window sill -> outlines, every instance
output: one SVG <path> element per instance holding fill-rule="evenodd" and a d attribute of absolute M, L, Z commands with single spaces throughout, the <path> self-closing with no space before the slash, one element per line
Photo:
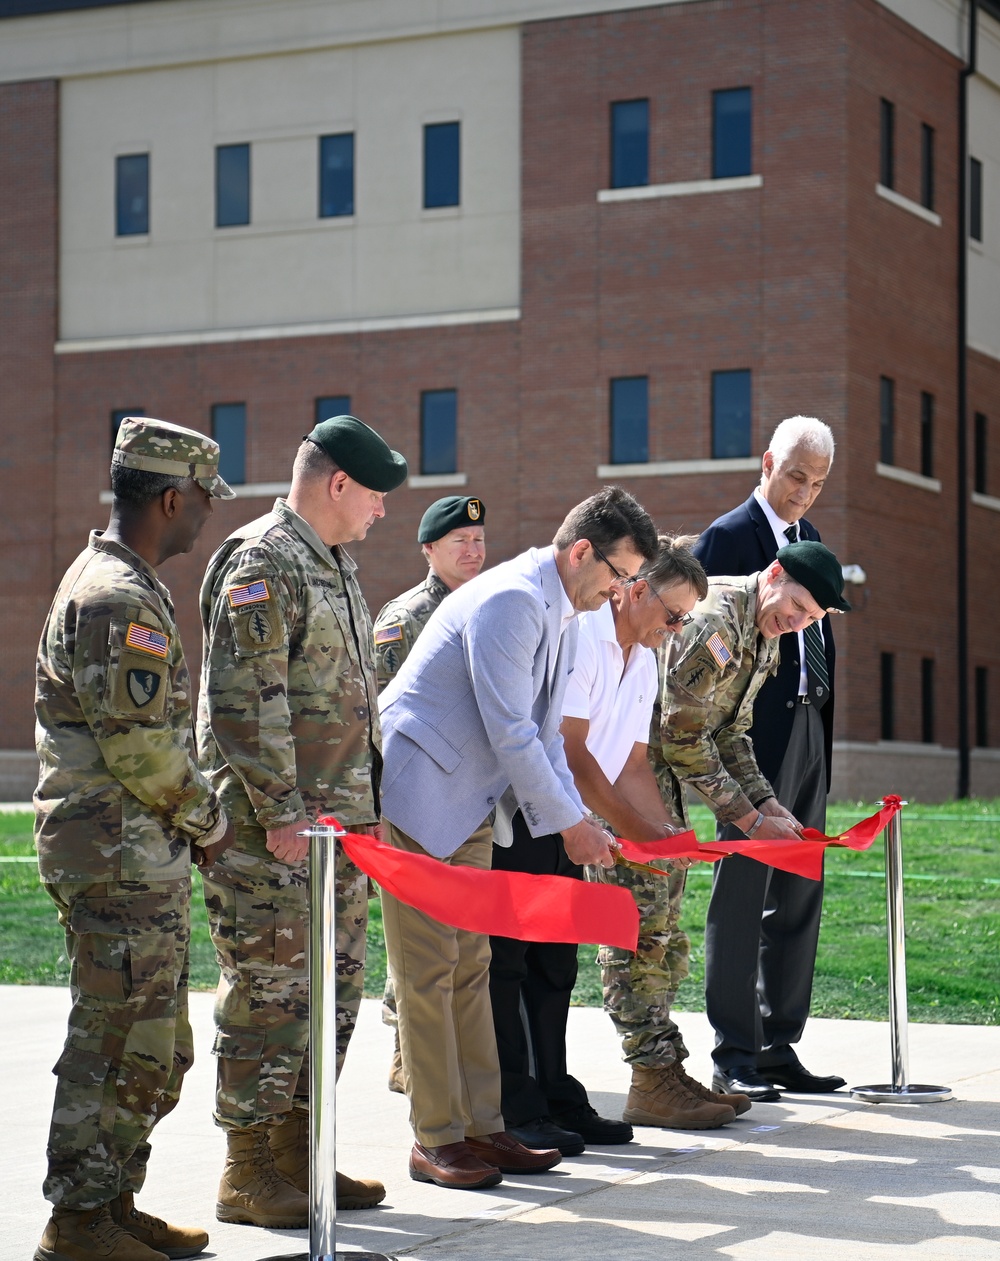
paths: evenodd
<path fill-rule="evenodd" d="M 763 177 L 759 173 L 745 176 L 717 179 L 710 179 L 599 190 L 597 194 L 598 202 L 616 202 L 734 191 L 762 187 Z"/>
<path fill-rule="evenodd" d="M 142 247 L 148 246 L 151 242 L 151 237 L 149 233 L 142 233 L 116 234 L 114 238 L 114 248 Z"/>
<path fill-rule="evenodd" d="M 938 227 L 942 225 L 941 216 L 878 182 L 875 187 L 877 195 L 900 208 L 905 210 L 931 224 Z"/>
<path fill-rule="evenodd" d="M 943 485 L 939 479 L 927 477 L 912 471 L 892 465 L 877 462 L 875 467 L 877 475 L 935 493 L 940 493 Z"/>
<path fill-rule="evenodd" d="M 702 459 L 679 461 L 668 461 L 622 464 L 602 464 L 597 467 L 597 476 L 602 479 L 617 478 L 683 475 L 712 474 L 732 472 L 758 472 L 760 468 L 760 457 L 746 457 L 721 459 Z"/>
<path fill-rule="evenodd" d="M 236 492 L 237 498 L 249 499 L 254 498 L 274 498 L 287 495 L 290 489 L 290 482 L 284 482 L 248 483 L 232 485 L 232 489 Z M 111 490 L 100 491 L 99 500 L 100 504 L 110 504 L 114 501 Z"/>
<path fill-rule="evenodd" d="M 422 207 L 420 211 L 422 221 L 431 221 L 439 219 L 459 217 L 462 212 L 462 208 L 461 203 L 454 205 L 435 207 Z"/>
<path fill-rule="evenodd" d="M 467 486 L 468 478 L 466 473 L 458 472 L 447 474 L 421 475 L 410 475 L 407 480 L 407 487 L 414 489 L 423 489 L 457 487 Z"/>
<path fill-rule="evenodd" d="M 978 492 L 973 492 L 971 496 L 972 504 L 995 511 L 1000 512 L 1000 497 L 991 496 Z"/>

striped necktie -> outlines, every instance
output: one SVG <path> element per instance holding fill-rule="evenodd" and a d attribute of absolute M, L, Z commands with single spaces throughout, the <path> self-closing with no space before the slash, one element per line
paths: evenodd
<path fill-rule="evenodd" d="M 810 697 L 817 706 L 821 707 L 829 697 L 829 675 L 823 638 L 818 623 L 812 623 L 804 629 L 803 634 Z M 784 532 L 790 543 L 798 541 L 798 525 L 791 525 Z"/>

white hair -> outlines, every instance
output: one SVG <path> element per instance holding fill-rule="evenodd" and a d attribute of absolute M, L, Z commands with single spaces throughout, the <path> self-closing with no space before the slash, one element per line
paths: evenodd
<path fill-rule="evenodd" d="M 774 430 L 768 448 L 773 457 L 776 469 L 782 467 L 795 449 L 801 449 L 833 463 L 835 444 L 832 431 L 828 425 L 817 418 L 797 415 L 781 421 Z"/>

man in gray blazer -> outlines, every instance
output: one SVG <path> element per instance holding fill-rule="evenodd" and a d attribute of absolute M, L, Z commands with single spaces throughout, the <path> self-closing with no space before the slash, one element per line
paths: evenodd
<path fill-rule="evenodd" d="M 615 857 L 609 835 L 588 818 L 566 763 L 560 730 L 563 690 L 575 656 L 577 613 L 602 606 L 614 586 L 628 579 L 657 551 L 655 525 L 631 495 L 610 486 L 571 510 L 550 548 L 532 549 L 465 584 L 442 601 L 399 672 L 381 695 L 384 767 L 381 791 L 387 841 L 400 849 L 429 854 L 447 863 L 487 869 L 491 863 L 494 811 L 500 837 L 519 808 L 533 836 L 561 833 L 571 861 L 611 866 Z M 552 1167 L 561 1158 L 558 1150 L 531 1151 L 506 1134 L 500 1108 L 500 1077 L 489 993 L 489 940 L 485 935 L 454 930 L 383 893 L 383 918 L 390 969 L 396 980 L 400 1038 L 415 1137 L 409 1168 L 413 1179 L 469 1189 L 497 1184 L 503 1172 L 529 1172 Z"/>

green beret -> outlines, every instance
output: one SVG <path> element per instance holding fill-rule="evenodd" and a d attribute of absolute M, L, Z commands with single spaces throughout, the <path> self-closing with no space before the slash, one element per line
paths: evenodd
<path fill-rule="evenodd" d="M 235 498 L 235 493 L 218 474 L 220 448 L 216 442 L 200 432 L 157 419 L 142 417 L 125 417 L 119 425 L 112 457 L 112 464 L 175 477 L 190 477 L 214 498 Z"/>
<path fill-rule="evenodd" d="M 318 446 L 349 476 L 366 488 L 382 493 L 395 489 L 406 479 L 408 470 L 405 458 L 398 452 L 390 448 L 378 433 L 354 416 L 340 415 L 321 421 L 305 438 Z"/>
<path fill-rule="evenodd" d="M 485 519 L 485 505 L 477 498 L 461 496 L 448 496 L 438 500 L 428 507 L 421 519 L 418 530 L 418 543 L 425 544 L 436 541 L 451 531 L 474 524 L 481 525 Z"/>
<path fill-rule="evenodd" d="M 829 611 L 848 612 L 852 607 L 843 597 L 843 574 L 841 564 L 833 553 L 818 541 L 800 541 L 781 548 L 775 557 L 792 579 L 804 587 L 821 607 Z"/>

